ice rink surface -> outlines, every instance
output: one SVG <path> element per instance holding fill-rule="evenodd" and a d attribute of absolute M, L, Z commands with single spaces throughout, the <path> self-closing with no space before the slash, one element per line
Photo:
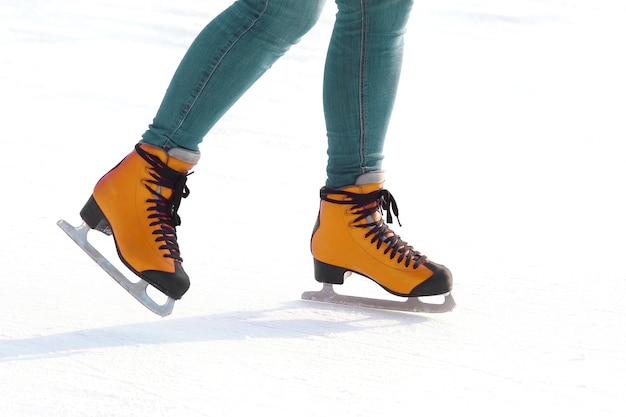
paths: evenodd
<path fill-rule="evenodd" d="M 131 150 L 153 117 L 176 66 L 194 36 L 231 1 L 3 0 L 0 5 L 0 108 L 2 116 L 3 240 L 0 255 L 3 300 L 0 304 L 0 415 L 9 417 L 42 416 L 398 416 L 622 416 L 626 407 L 623 391 L 626 382 L 625 219 L 626 59 L 624 55 L 626 8 L 621 0 L 416 1 L 408 29 L 402 80 L 386 148 L 387 187 L 398 201 L 403 228 L 391 225 L 397 233 L 435 261 L 446 264 L 454 273 L 457 308 L 449 314 L 414 314 L 316 304 L 299 299 L 301 292 L 320 288 L 313 278 L 309 241 L 319 202 L 318 191 L 325 179 L 326 145 L 321 93 L 324 58 L 336 7 L 330 0 L 318 25 L 233 107 L 202 143 L 203 158 L 188 182 L 192 194 L 182 205 L 179 241 L 193 287 L 164 320 L 140 306 L 73 244 L 55 224 L 60 217 L 78 225 L 78 214 L 97 180 Z M 354 275 L 338 292 L 386 298 L 380 287 Z M 112 241 L 94 234 L 92 243 L 114 259 Z"/>

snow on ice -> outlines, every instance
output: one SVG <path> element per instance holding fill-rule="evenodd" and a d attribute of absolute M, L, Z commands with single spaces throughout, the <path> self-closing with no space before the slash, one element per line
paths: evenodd
<path fill-rule="evenodd" d="M 2 110 L 3 245 L 0 252 L 3 301 L 0 305 L 0 414 L 4 416 L 327 416 L 426 415 L 543 416 L 622 416 L 625 409 L 626 339 L 624 254 L 626 250 L 623 186 L 625 175 L 626 62 L 623 55 L 625 8 L 621 0 L 484 0 L 416 1 L 408 33 L 402 82 L 386 150 L 387 186 L 398 200 L 403 227 L 394 229 L 418 249 L 454 271 L 457 308 L 448 314 L 413 314 L 314 304 L 299 299 L 303 291 L 316 289 L 308 246 L 324 179 L 325 135 L 321 105 L 321 75 L 335 7 L 330 0 L 319 24 L 224 117 L 202 144 L 203 158 L 189 181 L 192 196 L 182 203 L 179 239 L 193 287 L 165 320 L 141 307 L 72 243 L 55 224 L 60 217 L 74 223 L 96 180 L 129 152 L 151 120 L 174 69 L 191 40 L 230 0 L 133 1 L 5 0 L 0 5 L 0 106 Z M 362 296 L 385 297 L 379 287 L 353 276 L 339 291 Z M 94 245 L 114 257 L 109 239 L 93 236 Z M 267 165 L 258 155 L 272 155 Z"/>

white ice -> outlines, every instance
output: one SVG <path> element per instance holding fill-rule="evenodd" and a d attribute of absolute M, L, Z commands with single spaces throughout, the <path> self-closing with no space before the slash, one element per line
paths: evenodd
<path fill-rule="evenodd" d="M 317 289 L 308 245 L 325 176 L 325 132 L 321 102 L 321 72 L 336 6 L 329 0 L 320 23 L 226 114 L 202 145 L 203 158 L 188 181 L 192 195 L 182 203 L 179 239 L 193 288 L 164 320 L 140 306 L 73 244 L 55 224 L 60 217 L 78 225 L 78 213 L 98 178 L 130 151 L 151 120 L 173 72 L 193 36 L 232 0 L 179 0 L 175 2 L 139 0 L 2 0 L 0 7 L 0 81 L 2 212 L 0 332 L 0 416 L 396 416 L 622 416 L 626 411 L 623 389 L 626 385 L 626 233 L 624 183 L 626 176 L 626 59 L 624 53 L 626 10 L 623 0 L 417 0 L 407 33 L 405 67 L 386 148 L 387 187 L 398 200 L 403 227 L 392 226 L 406 241 L 454 272 L 457 309 L 442 315 L 413 314 L 314 304 L 299 299 L 303 291 Z M 354 295 L 385 296 L 381 289 L 364 279 L 352 276 L 340 291 Z M 111 240 L 93 235 L 93 244 L 114 257 Z"/>

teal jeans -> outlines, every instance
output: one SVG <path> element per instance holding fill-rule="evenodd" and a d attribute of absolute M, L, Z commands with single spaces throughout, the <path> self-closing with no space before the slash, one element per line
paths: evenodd
<path fill-rule="evenodd" d="M 209 23 L 191 45 L 175 73 L 153 122 L 143 136 L 143 142 L 164 148 L 179 147 L 195 150 L 219 119 L 273 63 L 314 26 L 324 6 L 325 0 L 238 0 Z M 323 89 L 323 101 L 328 141 L 327 186 L 338 187 L 354 184 L 359 174 L 382 169 L 384 141 L 395 99 L 400 73 L 403 50 L 403 37 L 413 0 L 336 0 L 338 11 L 326 59 Z"/>

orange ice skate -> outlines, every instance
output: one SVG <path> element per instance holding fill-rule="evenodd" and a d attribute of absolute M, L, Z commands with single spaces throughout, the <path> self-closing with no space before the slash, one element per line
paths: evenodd
<path fill-rule="evenodd" d="M 383 172 L 371 172 L 359 177 L 357 184 L 339 189 L 324 187 L 321 191 L 321 203 L 317 222 L 311 240 L 311 249 L 314 259 L 315 280 L 324 283 L 324 293 L 304 293 L 303 298 L 363 305 L 375 307 L 414 311 L 448 310 L 454 302 L 449 296 L 444 306 L 431 309 L 416 297 L 449 294 L 452 288 L 452 275 L 446 267 L 433 262 L 409 245 L 390 229 L 383 219 L 382 210 L 387 211 L 387 222 L 391 223 L 391 213 L 398 214 L 397 205 L 392 195 L 382 187 Z M 356 297 L 341 297 L 332 290 L 332 284 L 344 284 L 344 277 L 353 272 L 373 280 L 390 293 L 398 296 L 412 298 L 404 302 L 389 303 L 382 300 L 360 299 Z"/>
<path fill-rule="evenodd" d="M 190 286 L 189 278 L 183 269 L 175 228 L 181 223 L 177 211 L 182 198 L 187 196 L 186 178 L 188 172 L 198 161 L 200 153 L 178 148 L 174 148 L 168 151 L 145 144 L 138 144 L 132 152 L 114 168 L 98 181 L 91 197 L 81 212 L 81 216 L 88 226 L 104 233 L 113 235 L 119 256 L 125 265 L 139 277 L 174 299 L 180 299 Z"/>

